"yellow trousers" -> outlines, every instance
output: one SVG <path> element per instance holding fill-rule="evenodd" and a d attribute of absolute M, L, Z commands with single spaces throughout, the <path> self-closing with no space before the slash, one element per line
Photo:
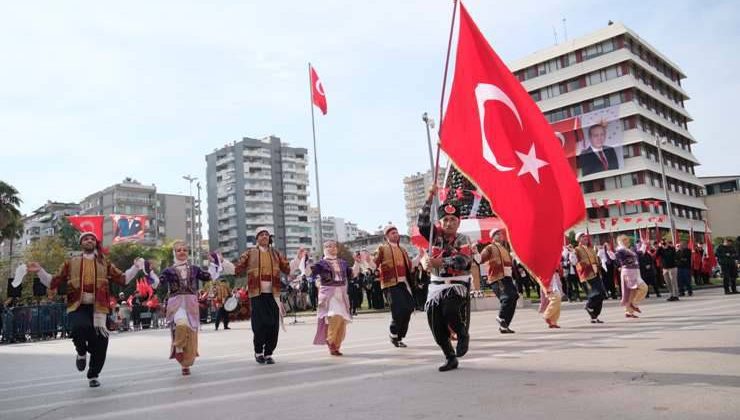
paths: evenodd
<path fill-rule="evenodd" d="M 551 324 L 556 324 L 559 319 L 561 310 L 561 296 L 560 292 L 548 292 L 547 295 L 549 302 L 543 313 L 543 318 L 550 321 Z"/>
<path fill-rule="evenodd" d="M 629 304 L 625 306 L 625 312 L 631 314 L 635 311 L 631 308 L 636 305 L 644 299 L 648 291 L 648 287 L 645 283 L 641 283 L 637 289 L 631 290 Z"/>
<path fill-rule="evenodd" d="M 327 318 L 328 319 L 327 343 L 334 346 L 337 350 L 340 348 L 346 334 L 346 327 L 347 323 L 345 319 L 340 315 L 334 315 Z"/>
<path fill-rule="evenodd" d="M 178 324 L 175 328 L 173 340 L 172 344 L 175 352 L 181 348 L 183 352 L 183 361 L 180 362 L 182 367 L 189 367 L 193 365 L 194 361 L 198 354 L 198 340 L 197 331 L 193 331 L 187 324 Z"/>

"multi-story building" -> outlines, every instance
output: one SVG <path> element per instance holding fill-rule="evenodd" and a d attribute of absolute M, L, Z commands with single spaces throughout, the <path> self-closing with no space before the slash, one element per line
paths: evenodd
<path fill-rule="evenodd" d="M 687 128 L 692 119 L 683 104 L 689 96 L 681 85 L 685 75 L 676 64 L 630 29 L 617 22 L 591 34 L 542 50 L 513 63 L 510 67 L 552 124 L 573 118 L 582 122 L 574 132 L 578 144 L 577 173 L 585 198 L 590 231 L 598 241 L 605 239 L 609 232 L 631 231 L 646 226 L 648 221 L 667 213 L 664 187 L 669 192 L 676 229 L 703 231 L 701 212 L 707 208 L 699 194 L 703 186 L 693 170 L 699 162 L 692 152 L 695 140 Z M 591 126 L 604 126 L 604 132 L 595 128 L 593 136 L 606 135 L 606 146 L 613 145 L 613 153 L 595 146 L 591 147 Z M 660 151 L 668 185 L 663 185 L 659 155 Z M 665 233 L 670 226 L 667 216 L 660 226 Z M 652 206 L 641 200 L 662 200 L 659 206 Z M 609 206 L 594 205 L 608 200 Z M 594 149 L 593 159 L 586 155 Z M 584 229 L 586 221 L 576 228 Z M 607 226 L 600 225 L 605 220 L 609 220 Z M 598 168 L 592 169 L 594 159 Z"/>
<path fill-rule="evenodd" d="M 167 239 L 178 239 L 197 245 L 200 240 L 200 229 L 195 226 L 197 219 L 197 205 L 194 209 L 194 198 L 189 196 L 170 194 L 158 194 L 155 185 L 144 185 L 133 179 L 127 177 L 124 181 L 87 196 L 80 204 L 80 214 L 94 214 L 106 216 L 103 228 L 103 244 L 108 247 L 113 241 L 113 224 L 109 218 L 110 214 L 137 215 L 145 215 L 149 219 L 142 244 L 150 246 L 160 245 Z"/>
<path fill-rule="evenodd" d="M 312 254 L 321 253 L 322 251 L 321 247 L 324 241 L 331 239 L 343 243 L 356 239 L 363 236 L 368 235 L 368 233 L 359 228 L 357 224 L 339 217 L 330 216 L 326 217 L 322 217 L 321 232 L 323 237 L 321 241 L 318 238 L 319 233 L 318 218 L 318 208 L 311 207 L 309 210 L 309 219 L 312 231 L 311 235 L 314 246 L 310 248 Z"/>
<path fill-rule="evenodd" d="M 344 245 L 352 252 L 357 252 L 365 250 L 373 254 L 377 250 L 378 246 L 385 242 L 385 236 L 381 233 L 367 235 L 361 236 L 353 240 L 345 242 Z M 400 245 L 404 247 L 412 258 L 418 256 L 418 248 L 413 245 L 409 236 L 407 235 L 400 235 Z"/>
<path fill-rule="evenodd" d="M 273 230 L 275 246 L 291 258 L 301 246 L 308 248 L 312 246 L 311 227 L 309 222 L 307 152 L 305 148 L 290 147 L 274 135 L 264 139 L 244 138 L 206 155 L 207 169 L 207 190 L 210 249 L 219 249 L 226 258 L 235 258 L 255 243 L 255 229 L 263 225 Z"/>
<path fill-rule="evenodd" d="M 707 207 L 706 217 L 713 235 L 717 237 L 736 237 L 740 236 L 740 175 L 734 176 L 699 177 L 704 184 L 705 188 L 704 200 Z"/>
<path fill-rule="evenodd" d="M 419 212 L 426 200 L 430 188 L 433 182 L 432 170 L 430 169 L 423 173 L 417 172 L 416 174 L 405 177 L 403 181 L 404 187 L 405 210 L 407 231 L 410 235 L 412 227 L 416 225 Z M 442 183 L 444 179 L 445 169 L 440 167 L 438 174 L 438 182 Z"/>

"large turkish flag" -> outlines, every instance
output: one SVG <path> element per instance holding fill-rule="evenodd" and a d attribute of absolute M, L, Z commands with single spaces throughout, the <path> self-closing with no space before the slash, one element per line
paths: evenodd
<path fill-rule="evenodd" d="M 551 127 L 527 92 L 499 58 L 480 32 L 464 6 L 460 3 L 461 13 L 455 72 L 451 93 L 441 129 L 441 147 L 455 164 L 479 189 L 489 200 L 493 210 L 507 226 L 512 246 L 519 260 L 547 286 L 559 263 L 565 230 L 584 218 L 585 208 L 581 190 L 562 148 Z"/>

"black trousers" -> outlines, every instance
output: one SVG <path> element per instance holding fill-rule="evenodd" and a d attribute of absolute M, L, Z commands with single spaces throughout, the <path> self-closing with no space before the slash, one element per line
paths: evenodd
<path fill-rule="evenodd" d="M 390 335 L 401 340 L 406 336 L 411 316 L 415 309 L 415 302 L 413 296 L 409 292 L 405 283 L 400 283 L 387 289 L 387 294 L 390 304 L 392 319 L 390 326 Z"/>
<path fill-rule="evenodd" d="M 221 322 L 223 322 L 224 328 L 227 328 L 229 323 L 229 315 L 228 313 L 222 305 L 218 310 L 215 322 L 215 327 L 217 330 Z"/>
<path fill-rule="evenodd" d="M 516 303 L 519 297 L 517 290 L 511 277 L 504 277 L 504 278 L 493 284 L 493 290 L 500 302 L 499 318 L 503 320 L 505 324 L 501 327 L 509 327 L 513 319 L 516 308 Z"/>
<path fill-rule="evenodd" d="M 656 297 L 661 297 L 658 285 L 657 284 L 657 277 L 653 277 L 651 278 L 647 276 L 646 275 L 643 279 L 646 283 L 648 286 L 652 286 L 655 293 Z M 649 297 L 649 288 L 647 293 L 646 297 Z"/>
<path fill-rule="evenodd" d="M 576 274 L 569 274 L 566 276 L 566 280 L 570 285 L 570 290 L 569 300 L 581 300 L 580 294 L 580 290 L 583 289 L 584 295 L 588 295 L 587 294 L 586 288 L 582 286 Z"/>
<path fill-rule="evenodd" d="M 102 370 L 106 359 L 108 343 L 108 337 L 97 334 L 93 323 L 94 305 L 81 305 L 76 311 L 69 313 L 68 318 L 70 323 L 72 340 L 78 355 L 83 356 L 90 352 L 91 357 L 87 374 L 88 379 L 97 378 Z"/>
<path fill-rule="evenodd" d="M 721 268 L 723 280 L 723 286 L 725 293 L 737 293 L 736 277 L 737 277 L 736 267 L 731 264 L 722 264 Z"/>
<path fill-rule="evenodd" d="M 450 341 L 450 328 L 457 334 L 458 338 L 466 336 L 467 331 L 463 321 L 462 311 L 465 304 L 465 298 L 453 293 L 441 299 L 436 305 L 429 306 L 427 310 L 427 316 L 429 325 L 436 343 L 440 347 L 447 358 L 455 357 L 455 350 Z"/>
<path fill-rule="evenodd" d="M 597 319 L 602 310 L 603 301 L 606 297 L 606 292 L 602 280 L 598 275 L 594 278 L 586 282 L 589 284 L 590 289 L 586 306 L 590 313 L 591 319 Z"/>
<path fill-rule="evenodd" d="M 618 295 L 614 277 L 614 268 L 610 267 L 607 271 L 602 271 L 602 282 L 606 292 L 607 290 L 609 295 L 612 299 L 616 299 Z M 605 299 L 608 295 L 605 293 Z"/>
<path fill-rule="evenodd" d="M 251 308 L 251 325 L 253 332 L 253 341 L 255 354 L 263 354 L 266 356 L 271 356 L 277 345 L 280 325 L 279 324 L 279 310 L 275 299 L 271 293 L 263 293 L 256 297 L 250 298 Z"/>

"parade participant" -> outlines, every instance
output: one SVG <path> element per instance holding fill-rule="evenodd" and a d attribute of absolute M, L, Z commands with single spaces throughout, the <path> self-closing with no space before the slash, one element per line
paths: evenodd
<path fill-rule="evenodd" d="M 542 282 L 538 280 L 539 285 L 541 289 L 541 297 L 539 309 L 539 313 L 542 313 L 543 318 L 550 329 L 557 329 L 561 328 L 558 323 L 561 311 L 561 302 L 563 294 L 561 279 L 563 272 L 561 266 L 553 273 L 549 287 L 545 288 Z"/>
<path fill-rule="evenodd" d="M 319 289 L 318 295 L 317 328 L 313 343 L 317 345 L 327 345 L 331 355 L 342 356 L 340 349 L 346 333 L 346 326 L 352 319 L 350 312 L 350 303 L 347 288 L 349 280 L 353 277 L 353 269 L 349 267 L 348 263 L 342 259 L 337 257 L 338 253 L 337 241 L 332 240 L 324 241 L 324 257 L 308 268 L 308 273 L 315 276 Z"/>
<path fill-rule="evenodd" d="M 600 275 L 599 266 L 600 261 L 588 243 L 589 239 L 585 232 L 580 232 L 576 238 L 579 244 L 575 249 L 576 259 L 577 259 L 576 268 L 581 283 L 587 283 L 589 287 L 585 309 L 589 314 L 592 323 L 604 323 L 598 318 L 602 311 L 603 301 L 606 297 L 606 292 Z"/>
<path fill-rule="evenodd" d="M 725 238 L 723 242 L 716 250 L 716 257 L 720 266 L 723 280 L 724 294 L 734 294 L 738 293 L 737 288 L 737 265 L 738 255 L 731 238 Z"/>
<path fill-rule="evenodd" d="M 615 256 L 617 264 L 621 269 L 621 284 L 622 294 L 621 303 L 625 308 L 625 317 L 630 318 L 639 318 L 634 312 L 642 313 L 637 304 L 644 299 L 648 291 L 648 287 L 641 277 L 638 256 L 634 251 L 629 248 L 630 242 L 630 238 L 626 235 L 620 235 L 618 238 L 619 245 Z"/>
<path fill-rule="evenodd" d="M 82 232 L 79 240 L 83 255 L 70 258 L 64 262 L 57 273 L 53 277 L 43 269 L 38 262 L 30 262 L 26 265 L 29 272 L 36 273 L 42 283 L 52 291 L 57 290 L 63 284 L 67 284 L 67 310 L 73 343 L 77 353 L 75 364 L 79 371 L 84 371 L 87 363 L 87 353 L 90 353 L 90 363 L 87 375 L 90 387 L 100 387 L 99 377 L 106 359 L 109 337 L 106 320 L 109 313 L 110 287 L 111 282 L 121 285 L 128 284 L 144 266 L 144 260 L 139 258 L 134 261 L 134 265 L 123 273 L 114 265 L 104 257 L 99 238 L 92 232 Z"/>
<path fill-rule="evenodd" d="M 431 207 L 436 187 L 432 187 L 425 203 L 420 212 L 417 224 L 421 235 L 432 242 L 432 253 L 427 260 L 431 276 L 425 308 L 427 312 L 428 322 L 436 343 L 442 350 L 447 362 L 439 367 L 439 371 L 449 371 L 458 367 L 458 359 L 467 353 L 469 342 L 468 326 L 469 317 L 463 320 L 463 312 L 468 304 L 467 297 L 471 279 L 470 271 L 474 248 L 469 238 L 457 232 L 460 222 L 460 208 L 452 203 L 440 205 L 439 212 L 441 226 L 433 226 L 431 219 Z M 450 330 L 456 334 L 458 339 L 456 349 L 450 343 Z"/>
<path fill-rule="evenodd" d="M 407 333 L 411 316 L 415 309 L 415 305 L 412 292 L 414 285 L 411 279 L 413 264 L 406 250 L 400 246 L 400 235 L 396 227 L 390 224 L 384 228 L 385 242 L 378 247 L 374 263 L 379 271 L 381 289 L 385 292 L 390 304 L 392 319 L 390 326 L 390 341 L 396 347 L 407 347 L 403 340 Z"/>
<path fill-rule="evenodd" d="M 652 285 L 657 298 L 661 297 L 656 273 L 657 273 L 656 265 L 650 252 L 644 248 L 638 249 L 638 259 L 641 277 L 649 286 Z M 646 295 L 649 299 L 649 287 Z"/>
<path fill-rule="evenodd" d="M 666 301 L 679 301 L 679 289 L 677 275 L 677 255 L 676 250 L 671 241 L 667 241 L 663 240 L 655 253 L 660 258 L 662 266 L 662 272 L 664 280 L 669 291 L 670 296 Z"/>
<path fill-rule="evenodd" d="M 285 311 L 280 302 L 281 280 L 281 273 L 286 275 L 290 274 L 289 264 L 285 257 L 272 247 L 272 236 L 270 230 L 265 227 L 258 227 L 255 233 L 257 245 L 249 249 L 241 255 L 235 266 L 235 273 L 238 277 L 246 273 L 247 281 L 247 291 L 250 298 L 251 312 L 251 324 L 253 332 L 253 342 L 256 362 L 260 364 L 274 364 L 273 353 L 277 345 L 280 326 Z"/>
<path fill-rule="evenodd" d="M 199 283 L 218 279 L 220 273 L 216 262 L 221 258 L 212 252 L 208 272 L 187 261 L 190 250 L 189 245 L 183 241 L 177 241 L 173 244 L 174 264 L 160 272 L 160 283 L 166 287 L 167 294 L 166 303 L 166 322 L 171 332 L 170 359 L 175 359 L 181 366 L 182 375 L 186 376 L 190 374 L 190 368 L 198 355 L 198 334 L 200 323 L 200 313 L 198 297 Z"/>
<path fill-rule="evenodd" d="M 232 296 L 232 294 L 228 284 L 223 278 L 218 281 L 213 281 L 216 283 L 212 286 L 214 289 L 214 304 L 217 309 L 217 314 L 215 322 L 215 330 L 218 330 L 221 322 L 223 322 L 224 330 L 229 330 L 229 315 L 224 306 L 228 298 Z"/>
<path fill-rule="evenodd" d="M 491 232 L 491 236 L 492 242 L 483 249 L 480 256 L 481 259 L 480 264 L 488 263 L 488 274 L 487 283 L 492 285 L 494 291 L 500 302 L 500 308 L 499 313 L 496 319 L 499 325 L 499 332 L 503 334 L 514 333 L 510 328 L 516 308 L 516 303 L 519 297 L 513 278 L 513 267 L 512 258 L 508 250 L 502 245 L 502 229 L 496 229 Z"/>

